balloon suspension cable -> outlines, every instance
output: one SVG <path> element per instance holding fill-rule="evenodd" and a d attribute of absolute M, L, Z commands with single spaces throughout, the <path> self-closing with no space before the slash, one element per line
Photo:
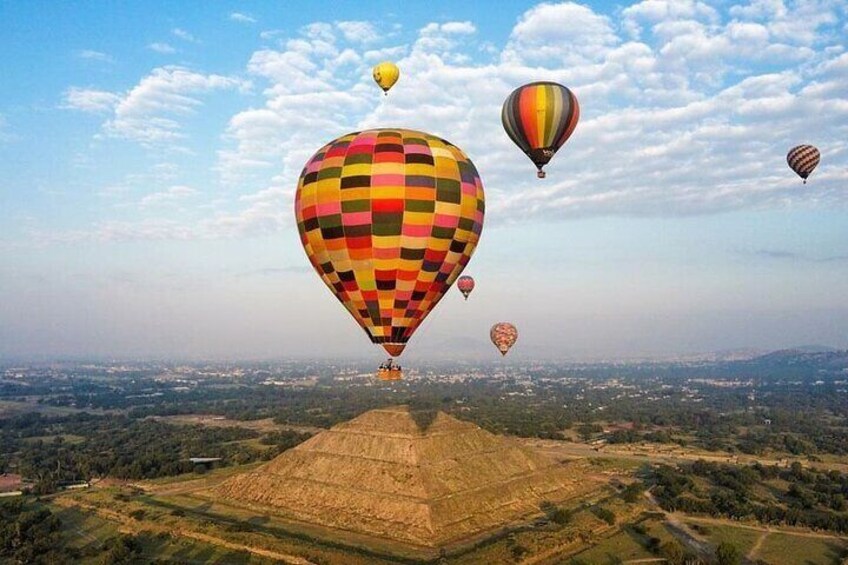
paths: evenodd
<path fill-rule="evenodd" d="M 546 172 L 541 169 L 540 168 L 537 172 L 537 176 L 539 179 L 543 179 L 546 178 Z"/>

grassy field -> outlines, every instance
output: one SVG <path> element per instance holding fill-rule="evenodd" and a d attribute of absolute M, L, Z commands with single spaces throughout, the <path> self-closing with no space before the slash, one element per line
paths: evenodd
<path fill-rule="evenodd" d="M 792 563 L 802 565 L 831 565 L 840 563 L 840 559 L 848 557 L 848 540 L 803 537 L 795 535 L 780 533 L 769 533 L 754 557 L 772 564 Z"/>
<path fill-rule="evenodd" d="M 642 537 L 631 529 L 626 528 L 616 534 L 603 540 L 593 547 L 576 555 L 575 558 L 593 564 L 615 563 L 616 557 L 626 561 L 633 559 L 651 558 L 656 556 L 644 548 Z"/>
<path fill-rule="evenodd" d="M 762 535 L 762 532 L 755 530 L 736 527 L 732 525 L 725 525 L 705 524 L 695 519 L 687 519 L 685 522 L 696 532 L 704 537 L 708 538 L 711 543 L 716 546 L 723 542 L 727 542 L 731 543 L 740 549 L 746 556 Z"/>
<path fill-rule="evenodd" d="M 141 547 L 137 558 L 147 562 L 158 560 L 176 563 L 213 563 L 265 565 L 276 561 L 251 554 L 246 551 L 239 551 L 221 547 L 195 540 L 188 540 L 173 537 L 165 532 L 149 533 L 142 529 L 137 532 L 136 539 Z M 101 564 L 110 540 L 121 535 L 126 528 L 115 522 L 101 518 L 95 511 L 69 507 L 53 507 L 52 509 L 62 521 L 62 529 L 67 546 L 80 549 L 82 556 L 78 562 L 85 564 Z"/>

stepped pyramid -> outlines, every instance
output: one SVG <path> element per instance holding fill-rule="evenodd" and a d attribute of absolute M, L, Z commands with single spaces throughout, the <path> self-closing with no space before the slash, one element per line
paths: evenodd
<path fill-rule="evenodd" d="M 311 524 L 386 539 L 417 547 L 434 548 L 475 537 L 537 512 L 542 500 L 557 502 L 576 494 L 578 477 L 563 466 L 510 440 L 490 433 L 473 424 L 456 419 L 444 413 L 415 412 L 404 406 L 373 410 L 320 433 L 259 468 L 231 478 L 210 490 L 207 495 L 231 504 Z"/>

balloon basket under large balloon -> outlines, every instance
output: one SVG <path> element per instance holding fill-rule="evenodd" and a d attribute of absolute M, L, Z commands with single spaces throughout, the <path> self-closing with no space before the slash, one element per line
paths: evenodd
<path fill-rule="evenodd" d="M 540 170 L 537 171 L 537 177 L 540 179 L 542 179 L 546 178 L 546 172 L 540 169 Z"/>
<path fill-rule="evenodd" d="M 393 359 L 390 358 L 379 366 L 377 373 L 377 377 L 382 381 L 398 381 L 403 379 L 402 370 L 400 366 L 393 363 Z"/>

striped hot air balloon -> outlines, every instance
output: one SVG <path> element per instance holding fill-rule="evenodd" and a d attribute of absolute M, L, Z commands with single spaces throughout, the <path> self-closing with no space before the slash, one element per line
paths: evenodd
<path fill-rule="evenodd" d="M 789 150 L 786 159 L 790 168 L 803 179 L 803 183 L 806 184 L 806 180 L 820 162 L 820 153 L 818 149 L 811 145 L 799 145 Z"/>
<path fill-rule="evenodd" d="M 417 328 L 461 273 L 475 250 L 483 226 L 484 194 L 482 182 L 474 165 L 464 152 L 449 142 L 427 133 L 402 129 L 375 129 L 345 135 L 324 146 L 307 162 L 300 176 L 295 199 L 295 215 L 302 244 L 310 261 L 322 280 L 364 330 L 373 343 L 381 344 L 391 356 L 399 355 Z"/>
<path fill-rule="evenodd" d="M 550 160 L 560 147 L 569 139 L 577 124 L 579 117 L 579 104 L 573 93 L 566 87 L 554 82 L 535 82 L 517 88 L 506 99 L 502 108 L 502 121 L 504 129 L 515 144 L 524 151 L 537 167 L 537 176 L 545 179 L 545 173 L 542 169 Z"/>
<path fill-rule="evenodd" d="M 490 339 L 504 357 L 510 349 L 516 343 L 518 336 L 517 328 L 512 324 L 507 322 L 501 322 L 493 325 L 490 331 Z"/>
<path fill-rule="evenodd" d="M 466 300 L 474 288 L 475 286 L 475 282 L 473 278 L 465 275 L 458 278 L 457 281 L 457 287 Z"/>

